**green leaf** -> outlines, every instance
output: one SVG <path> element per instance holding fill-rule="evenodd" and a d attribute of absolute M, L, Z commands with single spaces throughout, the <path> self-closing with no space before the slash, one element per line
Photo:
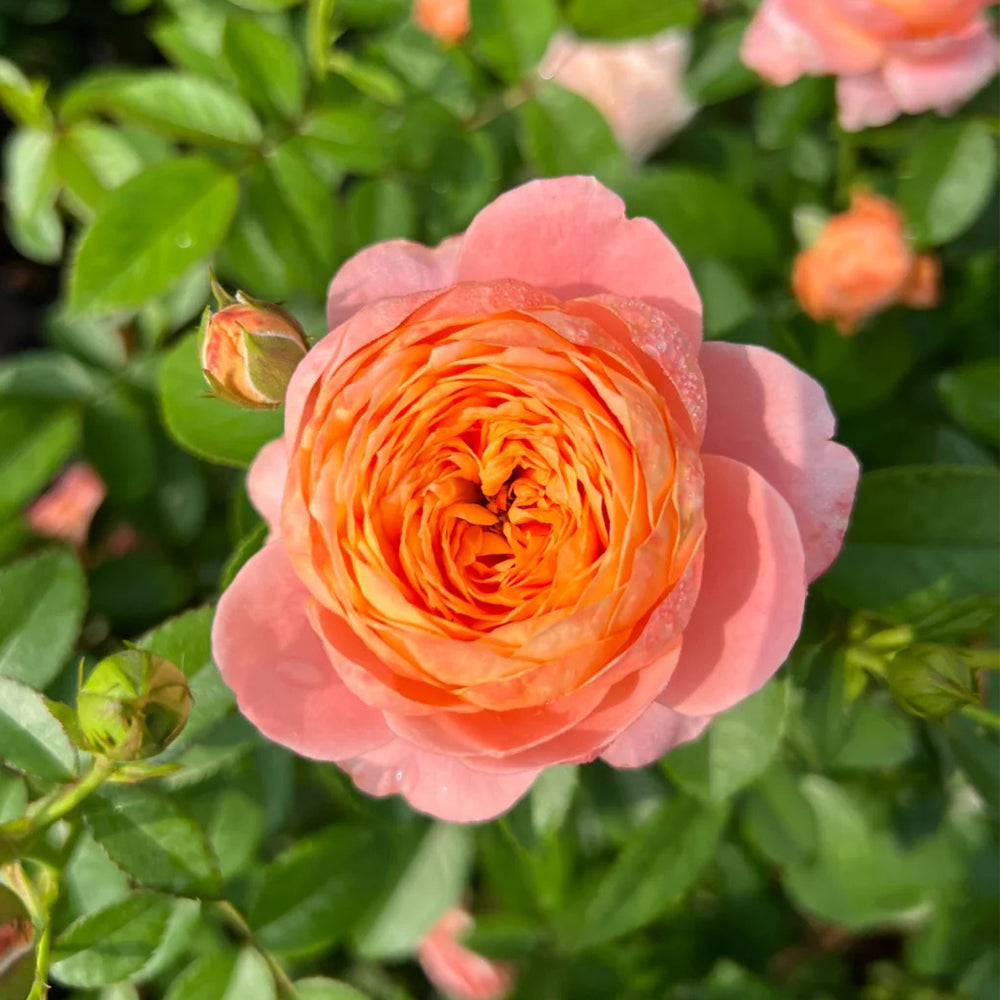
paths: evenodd
<path fill-rule="evenodd" d="M 986 206 L 994 190 L 997 171 L 997 148 L 991 130 L 985 123 L 973 120 L 951 122 L 935 126 L 922 139 L 914 152 L 898 191 L 898 199 L 919 244 L 936 245 L 953 240 L 971 226 Z"/>
<path fill-rule="evenodd" d="M 785 149 L 795 142 L 814 118 L 828 111 L 832 98 L 830 82 L 827 78 L 804 76 L 786 86 L 764 88 L 757 98 L 755 110 L 754 129 L 757 140 L 764 149 L 772 150 Z"/>
<path fill-rule="evenodd" d="M 83 312 L 106 312 L 134 308 L 163 291 L 194 264 L 212 252 L 223 239 L 235 211 L 238 192 L 236 178 L 209 161 L 193 157 L 180 158 L 150 167 L 113 192 L 84 234 L 74 260 L 70 278 L 69 299 L 71 308 Z"/>
<path fill-rule="evenodd" d="M 0 824 L 18 817 L 23 813 L 28 801 L 28 793 L 24 778 L 19 775 L 6 771 L 0 771 Z"/>
<path fill-rule="evenodd" d="M 362 247 L 384 240 L 399 238 L 413 239 L 417 233 L 417 204 L 409 187 L 401 181 L 388 178 L 361 181 L 352 187 L 347 198 L 347 218 L 351 247 Z"/>
<path fill-rule="evenodd" d="M 140 885 L 181 895 L 213 895 L 218 892 L 221 881 L 218 864 L 204 831 L 172 800 L 143 786 L 107 788 L 89 798 L 84 807 L 84 815 L 92 835 L 116 864 Z"/>
<path fill-rule="evenodd" d="M 470 9 L 472 24 L 471 36 L 484 61 L 508 82 L 515 83 L 522 79 L 538 65 L 554 32 L 558 26 L 558 12 L 552 0 L 534 0 L 529 4 L 514 0 L 471 0 Z"/>
<path fill-rule="evenodd" d="M 246 948 L 238 953 L 208 954 L 197 959 L 175 978 L 164 1000 L 274 1000 L 276 993 L 273 978 L 264 958 L 254 948 Z"/>
<path fill-rule="evenodd" d="M 707 173 L 685 168 L 660 168 L 647 170 L 624 185 L 623 193 L 631 215 L 644 215 L 656 222 L 686 258 L 710 257 L 736 265 L 741 270 L 754 273 L 778 267 L 778 240 L 772 221 L 750 198 L 731 185 Z"/>
<path fill-rule="evenodd" d="M 9 398 L 0 398 L 0 517 L 9 516 L 39 492 L 67 459 L 78 441 L 80 429 L 80 415 L 75 407 L 53 407 L 52 402 L 42 399 Z"/>
<path fill-rule="evenodd" d="M 446 910 L 457 901 L 465 887 L 471 865 L 473 844 L 470 829 L 458 825 L 437 823 L 432 826 L 403 870 L 395 877 L 387 898 L 378 905 L 372 919 L 366 922 L 357 937 L 357 949 L 364 958 L 389 960 L 402 958 L 412 953 L 423 936 Z"/>
<path fill-rule="evenodd" d="M 945 406 L 954 420 L 971 434 L 995 446 L 1000 445 L 1000 364 L 995 359 L 969 363 L 939 376 L 937 383 L 938 392 Z"/>
<path fill-rule="evenodd" d="M 613 940 L 647 925 L 671 909 L 699 877 L 702 870 L 714 856 L 727 814 L 724 806 L 707 804 L 686 795 L 677 795 L 670 798 L 637 828 L 614 863 L 594 887 L 588 887 L 578 902 L 578 927 L 566 936 L 568 944 L 582 948 Z"/>
<path fill-rule="evenodd" d="M 583 98 L 553 83 L 546 83 L 534 93 L 532 100 L 525 102 L 518 110 L 520 141 L 525 158 L 546 176 L 582 173 L 593 174 L 612 186 L 625 170 L 623 156 L 610 127 L 597 109 Z"/>
<path fill-rule="evenodd" d="M 827 779 L 813 775 L 802 780 L 802 790 L 813 808 L 818 828 L 817 854 L 811 862 L 789 865 L 784 884 L 797 904 L 822 919 L 860 931 L 909 921 L 931 898 L 938 886 L 950 883 L 961 870 L 961 860 L 955 856 L 955 848 L 939 838 L 927 838 L 914 850 L 904 851 L 888 834 L 872 826 L 846 791 Z"/>
<path fill-rule="evenodd" d="M 89 989 L 120 981 L 141 969 L 153 954 L 165 931 L 172 909 L 172 901 L 167 897 L 146 893 L 135 893 L 124 899 L 75 920 L 54 942 L 52 974 L 55 979 L 68 986 Z"/>
<path fill-rule="evenodd" d="M 264 947 L 291 954 L 306 954 L 332 945 L 347 936 L 370 905 L 385 875 L 385 857 L 374 831 L 367 827 L 342 824 L 331 827 L 292 846 L 263 870 L 258 892 L 247 917 Z"/>
<path fill-rule="evenodd" d="M 91 608 L 94 613 L 107 616 L 111 621 L 113 630 L 127 634 L 135 630 L 148 627 L 152 622 L 177 612 L 191 599 L 193 583 L 189 571 L 166 555 L 153 551 L 134 551 L 120 557 L 108 559 L 97 566 L 90 575 Z"/>
<path fill-rule="evenodd" d="M 191 899 L 177 899 L 174 903 L 164 934 L 149 961 L 131 977 L 132 983 L 150 983 L 175 968 L 180 959 L 185 955 L 201 927 L 202 906 L 200 901 Z"/>
<path fill-rule="evenodd" d="M 841 744 L 832 756 L 831 765 L 838 768 L 866 770 L 883 770 L 896 767 L 912 757 L 917 749 L 912 725 L 894 707 L 891 699 L 887 697 L 868 697 L 856 703 Z"/>
<path fill-rule="evenodd" d="M 840 599 L 855 607 L 883 610 L 934 584 L 942 589 L 942 596 L 952 599 L 978 593 L 989 594 L 997 592 L 1000 549 L 1000 526 L 995 515 L 1000 503 L 1000 476 L 995 469 L 969 466 L 911 466 L 875 471 L 862 477 L 845 547 L 824 583 Z"/>
<path fill-rule="evenodd" d="M 45 263 L 53 263 L 59 259 L 63 245 L 63 227 L 55 206 L 60 186 L 54 160 L 55 138 L 53 132 L 36 129 L 20 128 L 9 138 L 4 149 L 4 186 L 9 232 L 16 247 L 27 257 Z"/>
<path fill-rule="evenodd" d="M 264 112 L 288 119 L 293 118 L 301 109 L 305 91 L 304 67 L 298 49 L 284 37 L 268 30 L 256 21 L 242 18 L 227 19 L 223 35 L 223 54 L 244 96 Z"/>
<path fill-rule="evenodd" d="M 943 733 L 950 751 L 963 775 L 982 797 L 995 817 L 1000 812 L 1000 752 L 995 738 L 986 738 L 972 720 L 962 716 L 954 716 L 943 723 Z"/>
<path fill-rule="evenodd" d="M 362 93 L 388 105 L 396 106 L 402 104 L 406 95 L 405 89 L 399 80 L 391 71 L 376 63 L 358 59 L 345 49 L 334 49 L 327 55 L 326 66 L 329 71 L 340 76 Z"/>
<path fill-rule="evenodd" d="M 782 866 L 794 863 L 809 863 L 815 855 L 817 844 L 817 828 L 812 806 L 801 790 L 795 775 L 780 761 L 767 770 L 749 791 L 742 817 L 743 830 L 748 840 L 775 864 Z"/>
<path fill-rule="evenodd" d="M 64 115 L 73 120 L 97 112 L 158 129 L 171 136 L 196 142 L 253 145 L 262 139 L 261 127 L 252 110 L 240 97 L 216 81 L 177 70 L 151 70 L 142 72 L 115 72 L 89 78 L 64 102 Z"/>
<path fill-rule="evenodd" d="M 39 690 L 45 688 L 55 677 L 72 651 L 81 626 L 86 605 L 86 586 L 78 560 L 69 549 L 50 548 L 0 569 L 0 676 L 19 681 Z"/>
<path fill-rule="evenodd" d="M 145 159 L 120 129 L 102 123 L 81 121 L 70 125 L 58 133 L 55 160 L 59 177 L 71 197 L 73 210 L 86 219 L 92 218 L 106 200 L 110 192 L 123 184 L 142 169 Z"/>
<path fill-rule="evenodd" d="M 244 565 L 261 549 L 269 534 L 269 528 L 266 523 L 261 522 L 239 542 L 225 566 L 219 584 L 220 590 L 224 590 L 230 585 Z"/>
<path fill-rule="evenodd" d="M 612 39 L 634 39 L 654 34 L 671 27 L 690 27 L 698 20 L 700 13 L 698 0 L 659 0 L 654 5 L 645 0 L 620 0 L 612 5 L 603 0 L 571 0 L 566 14 L 571 26 L 580 35 Z"/>
<path fill-rule="evenodd" d="M 155 483 L 157 472 L 157 459 L 153 434 L 147 412 L 123 387 L 117 387 L 85 410 L 83 429 L 83 447 L 86 458 L 96 469 L 107 486 L 109 496 L 116 500 L 133 501 L 147 494 Z"/>
<path fill-rule="evenodd" d="M 693 794 L 712 802 L 723 802 L 758 777 L 774 759 L 782 740 L 788 697 L 786 684 L 773 680 L 760 691 L 714 718 L 702 736 L 671 751 L 663 760 L 663 767 L 677 783 Z"/>
<path fill-rule="evenodd" d="M 9 397 L 21 397 L 62 401 L 85 401 L 94 399 L 106 389 L 108 383 L 105 375 L 86 366 L 67 354 L 54 351 L 23 351 L 0 361 L 0 394 Z"/>
<path fill-rule="evenodd" d="M 348 984 L 322 976 L 317 976 L 298 980 L 294 984 L 300 1000 L 368 1000 L 367 996 Z"/>
<path fill-rule="evenodd" d="M 46 83 L 42 81 L 29 81 L 15 64 L 5 58 L 0 58 L 0 104 L 12 119 L 22 125 L 32 127 L 45 127 L 51 124 L 51 115 L 45 103 Z"/>
<path fill-rule="evenodd" d="M 196 345 L 197 335 L 193 333 L 178 341 L 163 360 L 158 381 L 161 408 L 168 430 L 181 445 L 202 458 L 228 465 L 247 466 L 263 445 L 282 435 L 282 411 L 246 411 L 207 395 L 208 388 L 202 373 Z"/>
<path fill-rule="evenodd" d="M 749 23 L 745 18 L 730 18 L 717 21 L 709 32 L 707 42 L 697 55 L 687 75 L 686 86 L 689 94 L 696 104 L 712 104 L 731 99 L 748 92 L 758 86 L 758 77 L 741 61 L 740 48 Z"/>
<path fill-rule="evenodd" d="M 529 793 L 532 826 L 537 836 L 542 836 L 559 830 L 565 821 L 573 801 L 579 782 L 579 768 L 574 765 L 559 765 L 546 768 L 535 781 Z"/>
<path fill-rule="evenodd" d="M 327 159 L 340 170 L 365 174 L 376 173 L 386 169 L 390 161 L 392 141 L 387 129 L 380 124 L 379 116 L 373 114 L 371 107 L 341 105 L 334 108 L 326 108 L 312 111 L 303 123 L 302 134 L 310 139 L 310 148 L 319 148 Z"/>
<path fill-rule="evenodd" d="M 52 781 L 67 781 L 74 777 L 78 764 L 76 752 L 62 727 L 48 709 L 42 696 L 25 685 L 5 677 L 0 677 L 0 759 L 10 767 L 36 777 Z"/>
<path fill-rule="evenodd" d="M 706 257 L 692 262 L 692 271 L 703 302 L 705 331 L 706 338 L 721 337 L 755 316 L 758 307 L 753 294 L 737 271 L 729 265 L 712 257 Z"/>

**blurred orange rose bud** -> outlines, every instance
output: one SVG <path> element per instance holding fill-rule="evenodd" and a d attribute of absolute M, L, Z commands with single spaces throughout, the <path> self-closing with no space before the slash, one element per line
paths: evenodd
<path fill-rule="evenodd" d="M 78 462 L 67 467 L 48 490 L 30 505 L 25 514 L 26 520 L 33 531 L 45 537 L 63 540 L 79 547 L 86 542 L 92 520 L 106 496 L 106 487 L 98 473 L 88 463 Z"/>
<path fill-rule="evenodd" d="M 469 0 L 415 0 L 412 17 L 417 26 L 442 41 L 455 42 L 459 40 L 469 31 L 471 24 Z"/>
<path fill-rule="evenodd" d="M 293 316 L 275 304 L 257 301 L 238 291 L 233 299 L 213 280 L 213 290 L 221 308 L 215 312 L 207 307 L 201 322 L 199 347 L 202 370 L 215 395 L 244 408 L 271 409 L 282 406 L 289 379 L 308 349 L 306 334 Z"/>
<path fill-rule="evenodd" d="M 899 303 L 915 308 L 932 308 L 939 300 L 939 265 L 934 257 L 915 253 L 906 235 L 903 216 L 890 200 L 865 192 L 855 192 L 850 209 L 831 218 L 821 230 L 815 243 L 801 252 L 795 260 L 792 278 L 793 290 L 804 311 L 816 321 L 832 320 L 841 334 L 854 334 L 862 321 L 874 314 Z"/>

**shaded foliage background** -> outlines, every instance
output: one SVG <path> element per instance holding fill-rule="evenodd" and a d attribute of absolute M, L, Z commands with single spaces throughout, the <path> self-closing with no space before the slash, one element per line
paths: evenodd
<path fill-rule="evenodd" d="M 14 352 L 0 364 L 0 822 L 75 777 L 81 757 L 34 691 L 73 705 L 81 655 L 88 667 L 130 638 L 176 662 L 188 677 L 196 702 L 183 736 L 153 762 L 182 765 L 154 782 L 107 784 L 33 847 L 37 859 L 3 869 L 8 884 L 34 883 L 39 928 L 51 909 L 53 996 L 109 1000 L 269 999 L 292 977 L 337 977 L 371 998 L 426 998 L 432 991 L 412 959 L 416 943 L 446 907 L 461 900 L 478 916 L 470 946 L 515 964 L 518 998 L 988 1000 L 998 986 L 996 821 L 999 804 L 995 674 L 980 670 L 941 720 L 914 716 L 912 683 L 929 683 L 926 665 L 887 685 L 918 643 L 962 669 L 995 665 L 998 524 L 996 84 L 948 121 L 926 114 L 852 136 L 833 125 L 832 81 L 807 79 L 783 88 L 765 88 L 737 59 L 752 0 L 700 5 L 694 0 L 472 0 L 473 30 L 462 44 L 446 48 L 411 24 L 406 0 L 93 0 L 2 0 L 0 13 L 0 98 L 8 117 L 4 150 L 3 345 Z M 474 828 L 432 823 L 398 802 L 361 797 L 334 767 L 303 760 L 263 740 L 238 714 L 209 657 L 210 602 L 264 537 L 239 471 L 280 427 L 280 414 L 244 414 L 205 397 L 190 330 L 208 297 L 207 263 L 230 285 L 287 304 L 313 337 L 322 336 L 324 287 L 341 260 L 370 241 L 402 236 L 433 243 L 459 230 L 495 195 L 529 177 L 592 172 L 665 230 L 689 261 L 706 304 L 706 336 L 770 346 L 822 381 L 865 473 L 845 552 L 811 594 L 803 636 L 777 680 L 658 764 L 641 770 L 553 767 L 507 818 Z M 900 201 L 916 243 L 941 255 L 944 302 L 930 313 L 890 310 L 848 340 L 802 316 L 788 289 L 791 260 L 817 211 L 840 210 L 859 183 Z M 693 30 L 694 52 L 685 85 L 702 109 L 679 137 L 644 164 L 630 162 L 593 106 L 533 73 L 559 25 L 596 38 L 636 37 L 676 25 Z M 109 488 L 85 548 L 62 548 L 34 535 L 22 512 L 65 463 L 77 456 L 94 465 Z M 300 988 L 306 1000 L 356 997 L 349 987 L 316 980 Z"/>

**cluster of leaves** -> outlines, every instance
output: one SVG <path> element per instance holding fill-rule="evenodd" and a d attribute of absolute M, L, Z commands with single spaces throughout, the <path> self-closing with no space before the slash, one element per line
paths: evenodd
<path fill-rule="evenodd" d="M 472 32 L 460 46 L 443 46 L 410 23 L 409 0 L 121 0 L 108 4 L 0 3 L 0 37 L 17 64 L 0 60 L 0 101 L 13 123 L 3 158 L 6 232 L 26 260 L 60 267 L 61 292 L 44 317 L 41 347 L 0 361 L 0 824 L 16 823 L 76 794 L 95 764 L 66 735 L 80 656 L 88 668 L 128 637 L 181 667 L 195 700 L 181 737 L 138 769 L 116 771 L 20 852 L 0 853 L 4 881 L 18 893 L 36 935 L 27 982 L 38 954 L 65 995 L 88 1000 L 220 1000 L 224 997 L 403 1000 L 431 995 L 412 958 L 416 944 L 445 908 L 462 900 L 478 916 L 469 946 L 515 965 L 518 998 L 987 1000 L 997 984 L 998 687 L 983 668 L 995 665 L 998 524 L 996 92 L 987 92 L 948 122 L 927 115 L 854 136 L 835 130 L 830 80 L 766 89 L 737 59 L 753 0 L 703 5 L 694 0 L 472 0 Z M 190 330 L 207 299 L 207 264 L 228 284 L 285 304 L 314 336 L 323 333 L 323 291 L 336 266 L 359 246 L 394 236 L 433 242 L 460 230 L 497 193 L 531 176 L 593 173 L 670 234 L 690 264 L 705 301 L 707 337 L 769 345 L 821 380 L 866 471 L 844 553 L 811 597 L 805 632 L 780 680 L 719 719 L 705 736 L 643 771 L 554 767 L 508 818 L 473 829 L 429 822 L 397 802 L 364 798 L 333 767 L 300 759 L 266 742 L 239 715 L 210 658 L 211 600 L 264 538 L 238 471 L 280 430 L 280 413 L 244 413 L 206 396 Z M 903 205 L 916 242 L 944 262 L 944 304 L 928 314 L 892 310 L 848 340 L 800 315 L 787 286 L 797 236 L 818 213 L 840 209 L 857 183 L 882 191 Z M 534 73 L 551 35 L 563 25 L 597 39 L 642 36 L 674 25 L 692 30 L 695 50 L 685 85 L 702 110 L 671 146 L 643 165 L 630 162 L 593 106 Z M 84 550 L 52 547 L 34 535 L 22 511 L 66 461 L 77 456 L 96 468 L 109 490 Z M 101 65 L 87 65 L 88 25 L 101 40 Z M 0 997 L 22 1000 L 11 974 L 0 972 Z M 114 539 L 126 524 L 134 537 L 124 554 Z"/>

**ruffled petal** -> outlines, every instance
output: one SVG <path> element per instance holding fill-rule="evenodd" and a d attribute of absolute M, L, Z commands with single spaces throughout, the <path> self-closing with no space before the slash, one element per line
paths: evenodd
<path fill-rule="evenodd" d="M 804 75 L 817 75 L 866 72 L 879 64 L 883 50 L 880 41 L 853 25 L 842 16 L 835 5 L 814 0 L 764 0 L 742 40 L 741 57 L 745 64 L 766 79 L 778 85 L 785 85 Z"/>
<path fill-rule="evenodd" d="M 657 701 L 686 715 L 713 715 L 741 701 L 762 686 L 784 662 L 800 631 L 806 591 L 803 549 L 793 512 L 781 495 L 754 470 L 729 458 L 704 455 L 706 520 L 705 559 L 699 599 L 684 635 L 678 667 Z"/>
<path fill-rule="evenodd" d="M 830 440 L 835 430 L 835 420 L 821 385 L 778 354 L 760 347 L 715 342 L 704 345 L 700 357 L 708 394 L 708 423 L 702 451 L 732 458 L 754 469 L 779 491 L 794 512 L 804 547 L 807 579 L 814 579 L 828 567 L 839 551 L 854 500 L 859 472 L 857 460 L 848 449 Z"/>
<path fill-rule="evenodd" d="M 212 653 L 225 681 L 235 694 L 241 711 L 265 736 L 306 756 L 326 760 L 352 757 L 386 743 L 392 738 L 382 716 L 348 691 L 331 665 L 306 616 L 307 592 L 292 570 L 280 541 L 272 541 L 246 563 L 219 601 L 212 629 Z"/>
<path fill-rule="evenodd" d="M 691 716 L 682 714 L 654 701 L 629 727 L 602 751 L 601 758 L 614 767 L 634 768 L 643 766 L 657 760 L 673 747 L 696 738 L 710 722 L 711 716 Z"/>
<path fill-rule="evenodd" d="M 531 182 L 504 194 L 482 210 L 470 224 L 459 249 L 456 276 L 457 281 L 487 281 L 508 277 L 542 287 L 565 299 L 607 292 L 644 301 L 666 312 L 695 346 L 701 341 L 701 302 L 688 270 L 676 248 L 654 223 L 644 218 L 626 219 L 623 200 L 591 177 L 565 177 Z"/>
<path fill-rule="evenodd" d="M 272 535 L 277 535 L 280 531 L 280 512 L 288 466 L 287 452 L 283 439 L 276 439 L 263 446 L 249 468 L 247 478 L 247 489 L 251 502 L 267 523 Z"/>
<path fill-rule="evenodd" d="M 434 248 L 403 239 L 387 240 L 362 249 L 347 260 L 336 273 L 329 286 L 327 302 L 328 329 L 337 328 L 363 307 L 384 298 L 392 298 L 446 287 L 454 283 L 455 265 L 462 237 L 450 237 Z"/>
<path fill-rule="evenodd" d="M 836 84 L 839 123 L 845 130 L 853 132 L 886 124 L 896 119 L 902 110 L 896 97 L 886 84 L 882 71 L 878 69 L 861 75 L 839 77 Z"/>
<path fill-rule="evenodd" d="M 913 114 L 933 109 L 946 114 L 954 112 L 992 78 L 998 67 L 998 42 L 984 21 L 979 32 L 932 46 L 915 44 L 897 48 L 883 66 L 883 80 L 903 111 Z"/>
<path fill-rule="evenodd" d="M 397 738 L 382 747 L 349 760 L 338 762 L 362 791 L 375 796 L 402 794 L 413 808 L 442 820 L 454 822 L 479 822 L 491 819 L 510 808 L 530 787 L 542 768 L 503 774 L 486 774 L 470 769 L 460 758 L 441 755 L 422 750 L 405 740 Z"/>

